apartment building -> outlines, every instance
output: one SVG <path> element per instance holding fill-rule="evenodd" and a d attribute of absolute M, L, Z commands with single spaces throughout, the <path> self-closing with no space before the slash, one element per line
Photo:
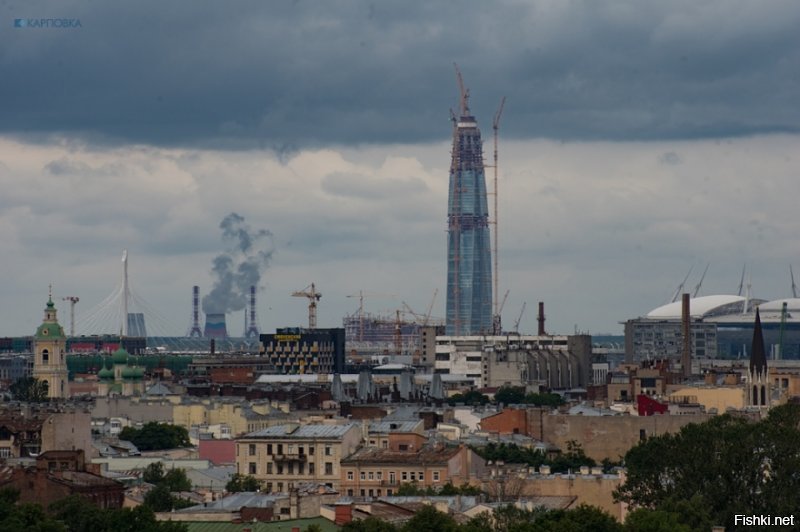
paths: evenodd
<path fill-rule="evenodd" d="M 338 490 L 341 476 L 340 463 L 343 458 L 353 453 L 361 443 L 362 437 L 361 425 L 353 423 L 337 425 L 319 424 L 301 425 L 294 422 L 270 427 L 247 434 L 236 441 L 236 464 L 238 473 L 253 476 L 260 481 L 267 492 L 286 492 L 302 482 L 317 482 Z"/>

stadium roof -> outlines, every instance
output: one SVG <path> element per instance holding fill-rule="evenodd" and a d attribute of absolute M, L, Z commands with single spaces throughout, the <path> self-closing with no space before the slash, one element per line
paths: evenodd
<path fill-rule="evenodd" d="M 709 295 L 690 299 L 690 315 L 694 318 L 704 318 L 712 315 L 725 314 L 729 314 L 735 312 L 735 306 L 739 306 L 739 313 L 746 299 L 742 296 L 728 295 Z M 677 319 L 681 318 L 682 312 L 682 301 L 679 300 L 654 309 L 645 316 L 650 319 Z"/>

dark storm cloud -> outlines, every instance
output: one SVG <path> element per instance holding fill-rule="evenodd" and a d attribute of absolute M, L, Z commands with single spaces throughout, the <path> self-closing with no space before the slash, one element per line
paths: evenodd
<path fill-rule="evenodd" d="M 473 95 L 472 108 L 487 131 L 501 95 L 509 97 L 502 130 L 506 136 L 572 139 L 640 139 L 718 136 L 799 130 L 800 110 L 800 4 L 794 1 L 642 2 L 459 2 L 439 1 L 385 3 L 360 0 L 329 2 L 267 2 L 243 0 L 230 4 L 218 2 L 99 2 L 48 0 L 0 3 L 0 132 L 33 138 L 53 133 L 78 133 L 90 140 L 224 147 L 264 147 L 290 154 L 302 147 L 330 143 L 412 142 L 446 138 L 449 130 L 448 108 L 454 106 L 457 92 L 451 63 L 458 61 Z M 15 19 L 23 17 L 67 17 L 81 20 L 81 28 L 13 28 Z"/>

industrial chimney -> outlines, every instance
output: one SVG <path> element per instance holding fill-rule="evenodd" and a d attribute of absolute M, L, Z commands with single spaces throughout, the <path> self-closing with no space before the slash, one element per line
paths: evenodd
<path fill-rule="evenodd" d="M 688 379 L 691 375 L 691 326 L 690 303 L 690 294 L 684 293 L 682 296 L 682 312 L 681 316 L 682 324 L 682 354 L 681 358 L 682 372 L 683 377 Z"/>
<path fill-rule="evenodd" d="M 248 324 L 245 331 L 245 337 L 250 338 L 258 338 L 260 333 L 258 328 L 256 316 L 256 286 L 250 286 L 250 307 L 249 318 L 246 320 Z"/>
<path fill-rule="evenodd" d="M 542 336 L 546 335 L 545 328 L 544 302 L 539 301 L 539 307 L 537 320 L 538 322 L 538 336 Z"/>

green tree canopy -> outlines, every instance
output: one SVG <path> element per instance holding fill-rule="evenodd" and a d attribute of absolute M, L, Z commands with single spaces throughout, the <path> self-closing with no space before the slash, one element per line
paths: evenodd
<path fill-rule="evenodd" d="M 33 402 L 38 403 L 48 401 L 48 390 L 45 382 L 33 377 L 22 377 L 11 384 L 9 391 L 15 400 L 23 402 Z"/>
<path fill-rule="evenodd" d="M 766 419 L 758 422 L 727 414 L 713 418 L 705 423 L 687 425 L 677 433 L 651 437 L 629 450 L 624 459 L 628 470 L 626 482 L 614 493 L 617 498 L 641 507 L 682 513 L 689 511 L 674 501 L 690 501 L 689 514 L 695 520 L 733 527 L 735 514 L 753 514 L 792 515 L 797 509 L 797 495 L 800 491 L 800 446 L 800 405 L 789 404 L 773 408 Z M 698 510 L 708 508 L 707 516 Z"/>
<path fill-rule="evenodd" d="M 120 439 L 131 441 L 138 448 L 143 451 L 158 450 L 187 447 L 190 446 L 187 428 L 175 425 L 153 422 L 149 422 L 140 429 L 125 426 L 119 435 Z"/>
<path fill-rule="evenodd" d="M 244 475 L 237 473 L 234 474 L 226 485 L 225 489 L 229 492 L 247 492 L 258 491 L 260 488 L 260 482 L 254 477 L 250 475 Z"/>

